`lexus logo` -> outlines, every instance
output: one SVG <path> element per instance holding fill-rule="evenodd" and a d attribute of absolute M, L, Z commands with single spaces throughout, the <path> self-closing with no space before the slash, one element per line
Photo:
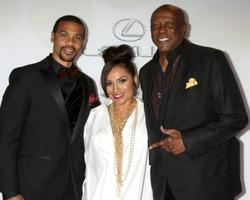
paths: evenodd
<path fill-rule="evenodd" d="M 141 39 L 144 36 L 145 32 L 145 28 L 143 24 L 139 21 L 135 19 L 127 18 L 126 19 L 122 19 L 115 23 L 115 24 L 113 27 L 113 33 L 115 37 L 122 41 L 129 42 L 137 41 Z"/>

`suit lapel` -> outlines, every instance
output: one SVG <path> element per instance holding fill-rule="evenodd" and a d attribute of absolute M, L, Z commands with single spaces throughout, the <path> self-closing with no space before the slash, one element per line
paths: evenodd
<path fill-rule="evenodd" d="M 90 79 L 86 77 L 83 73 L 79 73 L 80 80 L 83 92 L 82 97 L 82 101 L 81 106 L 75 127 L 71 137 L 68 119 L 68 114 L 66 108 L 64 99 L 59 85 L 57 82 L 57 80 L 53 70 L 50 66 L 49 58 L 47 58 L 41 64 L 40 70 L 43 77 L 48 86 L 49 90 L 59 109 L 62 114 L 64 120 L 67 128 L 68 136 L 70 139 L 70 143 L 72 144 L 79 132 L 83 131 L 84 126 L 88 116 L 91 108 L 98 106 L 100 103 L 97 95 L 95 86 Z M 90 95 L 92 97 L 90 101 L 88 103 Z M 93 102 L 93 98 L 97 100 Z"/>
<path fill-rule="evenodd" d="M 58 106 L 60 111 L 61 111 L 62 115 L 65 120 L 66 123 L 68 124 L 67 110 L 66 109 L 64 99 L 62 95 L 60 87 L 57 82 L 55 75 L 52 69 L 48 65 L 48 68 L 41 68 L 40 70 L 47 84 L 51 94 L 53 98 Z M 67 127 L 69 127 L 68 125 Z"/>
<path fill-rule="evenodd" d="M 148 108 L 148 112 L 151 113 L 148 115 L 152 117 L 151 120 L 153 120 L 152 123 L 154 125 L 158 125 L 155 127 L 159 128 L 160 126 L 157 119 L 156 119 L 152 104 L 151 98 L 153 89 L 154 81 L 155 76 L 156 78 L 156 74 L 157 70 L 155 68 L 151 68 L 151 69 L 148 74 L 148 76 L 144 79 L 146 79 L 145 82 L 147 82 L 147 86 L 148 88 L 146 90 L 146 94 L 145 98 L 148 100 L 144 102 L 148 102 L 147 103 L 146 107 Z"/>
<path fill-rule="evenodd" d="M 189 57 L 189 53 L 190 53 L 192 49 L 188 46 L 191 44 L 187 43 L 188 47 L 185 49 L 184 50 L 180 60 L 172 87 L 168 102 L 166 106 L 164 125 L 167 127 L 172 126 L 170 127 L 175 127 L 176 125 L 177 119 L 175 119 L 179 117 L 174 114 L 177 113 L 181 113 L 181 110 L 180 112 L 176 111 L 181 107 L 181 103 L 183 100 L 183 96 L 184 94 L 186 81 L 190 70 L 192 67 L 192 63 L 190 63 Z"/>
<path fill-rule="evenodd" d="M 86 78 L 83 74 L 81 74 L 79 75 L 81 83 L 81 84 L 83 91 L 82 95 L 83 97 L 82 102 L 79 113 L 75 127 L 73 131 L 72 137 L 71 140 L 71 144 L 72 144 L 79 132 L 83 131 L 85 123 L 89 114 L 90 110 L 90 108 L 88 104 L 88 98 L 90 94 L 89 84 Z"/>
<path fill-rule="evenodd" d="M 171 88 L 170 95 L 168 100 L 168 104 L 166 105 L 164 110 L 166 118 L 165 116 L 164 119 L 164 125 L 167 127 L 171 124 L 172 127 L 174 125 L 171 123 L 175 121 L 174 116 L 174 112 L 179 104 L 178 105 L 178 100 L 183 93 L 183 89 L 185 88 L 184 82 L 185 84 L 185 77 L 187 69 L 186 66 L 185 61 L 181 59 L 178 68 L 177 66 L 177 70 L 173 84 Z"/>

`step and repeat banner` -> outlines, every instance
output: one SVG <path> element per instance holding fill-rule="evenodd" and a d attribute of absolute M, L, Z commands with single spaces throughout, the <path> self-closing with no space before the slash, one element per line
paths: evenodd
<path fill-rule="evenodd" d="M 8 77 L 13 68 L 39 61 L 48 55 L 52 50 L 52 45 L 50 42 L 50 34 L 55 21 L 60 17 L 64 15 L 70 14 L 78 16 L 86 22 L 88 29 L 88 37 L 85 49 L 77 62 L 78 66 L 86 73 L 95 79 L 99 90 L 99 94 L 103 93 L 100 86 L 100 74 L 104 63 L 101 57 L 101 53 L 103 49 L 111 45 L 127 44 L 133 46 L 135 53 L 135 62 L 139 70 L 152 56 L 156 49 L 151 40 L 150 33 L 150 16 L 154 9 L 163 4 L 173 4 L 182 8 L 186 12 L 190 30 L 188 38 L 191 42 L 205 46 L 209 46 L 220 49 L 224 51 L 234 71 L 244 95 L 244 99 L 249 113 L 250 93 L 250 36 L 250 4 L 249 0 L 234 1 L 222 0 L 198 1 L 200 0 L 178 0 L 174 1 L 152 0 L 75 0 L 68 1 L 60 0 L 45 0 L 41 1 L 37 0 L 0 0 L 0 46 L 1 71 L 0 76 L 0 102 L 5 89 L 8 84 Z M 249 131 L 244 131 L 244 134 L 239 135 L 242 148 L 242 179 L 244 190 L 238 198 L 240 200 L 250 200 L 250 195 L 248 191 L 250 188 L 250 161 L 249 157 L 250 149 L 250 138 Z"/>

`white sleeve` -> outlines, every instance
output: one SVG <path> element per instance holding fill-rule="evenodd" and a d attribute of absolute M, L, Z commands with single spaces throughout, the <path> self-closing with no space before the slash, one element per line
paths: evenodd
<path fill-rule="evenodd" d="M 142 200 L 153 200 L 153 195 L 151 183 L 150 170 L 151 166 L 149 165 L 149 161 L 148 156 L 150 155 L 147 155 L 147 160 L 145 174 L 144 183 L 143 185 Z"/>

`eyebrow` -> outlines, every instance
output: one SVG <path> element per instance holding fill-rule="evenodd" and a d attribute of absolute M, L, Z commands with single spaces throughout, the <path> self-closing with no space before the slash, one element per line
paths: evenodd
<path fill-rule="evenodd" d="M 123 75 L 118 78 L 116 79 L 119 80 L 123 78 L 127 78 L 127 76 L 125 75 Z M 106 82 L 110 81 L 113 82 L 111 80 L 107 79 Z"/>
<path fill-rule="evenodd" d="M 126 78 L 128 77 L 125 75 L 122 76 L 117 79 Z"/>
<path fill-rule="evenodd" d="M 64 32 L 70 34 L 70 33 L 71 32 L 66 29 L 62 29 L 60 30 L 59 28 L 58 33 L 60 33 Z M 79 32 L 74 35 L 79 35 L 83 37 L 84 37 L 84 33 Z"/>

